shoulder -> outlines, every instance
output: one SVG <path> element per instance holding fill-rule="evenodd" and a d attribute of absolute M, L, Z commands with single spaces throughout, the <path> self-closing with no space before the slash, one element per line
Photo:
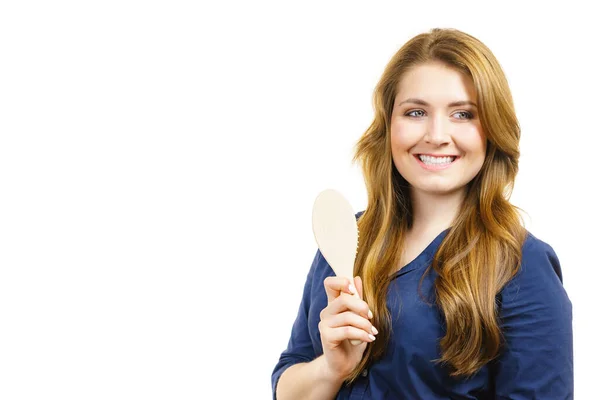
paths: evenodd
<path fill-rule="evenodd" d="M 505 285 L 500 294 L 504 306 L 513 306 L 530 307 L 537 303 L 552 308 L 562 308 L 571 303 L 563 286 L 563 276 L 560 262 L 556 253 L 551 245 L 538 238 L 527 231 L 527 237 L 523 245 L 521 264 L 517 274 Z"/>
<path fill-rule="evenodd" d="M 561 284 L 563 279 L 561 266 L 557 254 L 551 245 L 541 240 L 527 230 L 527 237 L 522 248 L 522 257 L 520 274 L 525 278 L 529 277 L 534 278 L 544 276 L 555 277 Z"/>

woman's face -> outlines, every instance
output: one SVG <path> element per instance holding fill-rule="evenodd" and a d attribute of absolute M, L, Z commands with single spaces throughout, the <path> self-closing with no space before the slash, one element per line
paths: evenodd
<path fill-rule="evenodd" d="M 475 177 L 483 165 L 486 152 L 486 141 L 477 112 L 477 96 L 472 80 L 459 72 L 440 63 L 426 63 L 415 67 L 408 71 L 399 83 L 391 119 L 391 146 L 393 161 L 398 171 L 411 186 L 411 190 L 425 192 L 429 194 L 446 194 L 465 189 L 465 185 Z"/>

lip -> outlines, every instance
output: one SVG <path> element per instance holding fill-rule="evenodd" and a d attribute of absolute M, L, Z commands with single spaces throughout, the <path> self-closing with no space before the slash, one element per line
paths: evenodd
<path fill-rule="evenodd" d="M 459 160 L 461 156 L 451 155 L 435 155 L 431 154 L 419 153 L 420 154 L 415 154 L 414 157 L 416 160 L 420 165 L 422 167 L 427 170 L 434 171 L 443 170 L 448 168 L 455 164 L 455 162 Z M 454 162 L 453 160 L 450 164 L 444 165 L 428 165 L 424 163 L 420 160 L 419 155 L 426 155 L 438 157 L 442 157 L 446 156 L 451 157 L 455 157 Z"/>
<path fill-rule="evenodd" d="M 442 154 L 424 153 L 416 153 L 415 156 L 422 155 L 437 157 L 459 157 L 458 155 L 452 154 Z"/>

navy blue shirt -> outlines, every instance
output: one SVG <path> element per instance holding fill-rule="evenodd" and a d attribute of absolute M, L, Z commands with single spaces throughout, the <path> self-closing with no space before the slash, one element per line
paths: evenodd
<path fill-rule="evenodd" d="M 501 304 L 499 309 L 500 323 L 507 344 L 497 359 L 483 367 L 469 379 L 451 378 L 444 367 L 431 361 L 440 357 L 439 341 L 443 336 L 443 317 L 437 305 L 430 306 L 422 300 L 417 291 L 420 280 L 449 229 L 439 234 L 416 258 L 392 276 L 386 301 L 392 317 L 392 333 L 386 354 L 372 365 L 350 386 L 343 385 L 336 399 L 529 399 L 572 399 L 574 390 L 573 373 L 572 305 L 562 284 L 562 274 L 559 261 L 552 247 L 529 233 L 522 249 L 522 262 L 520 271 L 502 290 L 498 297 Z M 272 374 L 273 399 L 279 378 L 288 367 L 301 362 L 309 362 L 323 353 L 318 325 L 321 310 L 327 306 L 327 298 L 323 284 L 324 278 L 336 275 L 318 249 L 305 283 L 302 299 L 287 348 L 282 354 Z M 425 298 L 433 298 L 436 273 L 431 268 L 420 287 Z"/>

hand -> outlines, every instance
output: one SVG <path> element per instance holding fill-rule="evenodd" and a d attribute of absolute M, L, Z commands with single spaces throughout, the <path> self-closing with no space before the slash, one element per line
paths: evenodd
<path fill-rule="evenodd" d="M 375 339 L 376 331 L 370 321 L 372 314 L 366 302 L 363 301 L 362 284 L 360 277 L 354 277 L 354 287 L 350 287 L 350 282 L 347 278 L 339 277 L 329 277 L 324 280 L 324 285 L 328 300 L 328 306 L 321 311 L 319 328 L 328 374 L 336 379 L 341 380 L 345 379 L 361 360 L 367 344 Z M 352 345 L 349 341 L 353 339 L 357 339 L 363 342 L 358 345 Z M 352 294 L 354 290 L 358 293 L 358 297 Z"/>

